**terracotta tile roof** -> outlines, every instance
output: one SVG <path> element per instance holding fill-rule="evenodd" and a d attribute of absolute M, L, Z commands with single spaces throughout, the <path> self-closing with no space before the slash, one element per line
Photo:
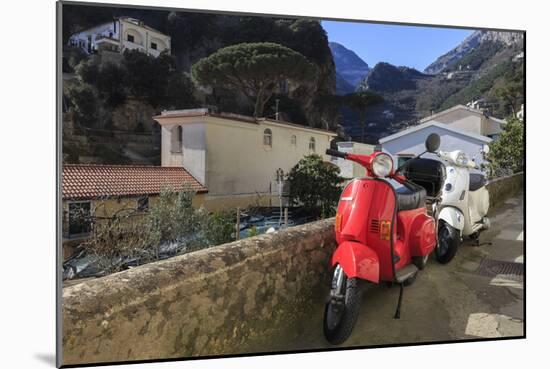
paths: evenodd
<path fill-rule="evenodd" d="M 77 164 L 64 164 L 63 168 L 62 183 L 62 199 L 88 199 L 104 197 L 131 196 L 158 194 L 164 186 L 168 186 L 176 191 L 188 186 L 199 193 L 207 192 L 207 189 L 182 167 L 141 166 L 137 165 L 99 165 Z"/>

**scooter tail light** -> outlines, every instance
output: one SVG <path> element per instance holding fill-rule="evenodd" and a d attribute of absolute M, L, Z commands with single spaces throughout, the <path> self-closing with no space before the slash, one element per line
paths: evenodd
<path fill-rule="evenodd" d="M 380 234 L 380 239 L 383 240 L 389 241 L 390 240 L 391 226 L 391 222 L 386 220 L 387 221 L 381 221 L 380 224 L 380 231 L 379 236 Z"/>
<path fill-rule="evenodd" d="M 335 230 L 336 232 L 340 232 L 341 231 L 342 221 L 342 214 L 338 213 L 337 212 L 335 219 Z"/>

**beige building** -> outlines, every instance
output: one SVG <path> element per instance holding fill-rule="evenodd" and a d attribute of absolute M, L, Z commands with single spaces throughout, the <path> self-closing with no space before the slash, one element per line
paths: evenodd
<path fill-rule="evenodd" d="M 426 117 L 420 120 L 420 124 L 431 122 L 436 122 L 448 125 L 450 128 L 482 136 L 485 136 L 493 138 L 503 130 L 503 125 L 507 124 L 505 121 L 488 115 L 481 110 L 476 109 L 462 105 L 456 105 L 456 106 L 432 115 Z"/>
<path fill-rule="evenodd" d="M 340 169 L 340 173 L 342 177 L 347 178 L 352 178 L 363 177 L 367 174 L 365 168 L 358 164 L 341 158 L 332 157 L 331 162 L 337 165 Z M 374 145 L 356 142 L 348 141 L 337 142 L 338 151 L 354 154 L 365 155 L 369 155 L 373 153 L 375 149 Z"/>
<path fill-rule="evenodd" d="M 161 52 L 165 51 L 170 54 L 171 48 L 171 37 L 146 25 L 138 19 L 127 17 L 113 18 L 113 21 L 104 23 L 81 31 L 72 35 L 69 39 L 68 44 L 74 47 L 79 47 L 87 53 L 90 54 L 97 52 L 113 52 L 122 54 L 126 49 L 133 50 L 138 50 L 155 57 L 159 56 Z"/>
<path fill-rule="evenodd" d="M 276 170 L 280 168 L 286 173 L 306 155 L 316 153 L 329 162 L 330 158 L 324 153 L 337 133 L 265 118 L 258 119 L 234 114 L 216 114 L 204 109 L 165 111 L 160 115 L 153 117 L 162 127 L 161 165 L 167 167 L 183 167 L 204 186 L 209 188 L 205 198 L 205 206 L 210 209 L 217 209 L 251 205 L 270 205 L 273 199 L 272 195 Z"/>

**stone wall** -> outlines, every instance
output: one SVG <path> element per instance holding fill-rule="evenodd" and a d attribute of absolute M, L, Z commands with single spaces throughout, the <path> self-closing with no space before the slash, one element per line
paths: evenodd
<path fill-rule="evenodd" d="M 525 173 L 521 172 L 510 176 L 504 177 L 491 180 L 488 185 L 488 188 L 490 196 L 490 209 L 492 209 L 500 204 L 504 202 L 510 197 L 514 195 L 519 191 L 524 189 L 525 185 L 524 178 L 524 174 Z"/>
<path fill-rule="evenodd" d="M 328 270 L 330 257 L 335 247 L 333 232 L 333 218 L 292 228 L 269 235 L 263 235 L 176 257 L 64 288 L 63 293 L 63 364 L 125 361 L 259 352 L 272 344 L 297 337 L 306 327 L 304 322 L 328 290 L 329 282 Z M 490 181 L 491 208 L 503 202 L 523 187 L 523 174 Z"/>
<path fill-rule="evenodd" d="M 303 322 L 313 309 L 312 301 L 319 301 L 327 291 L 329 280 L 327 273 L 330 256 L 334 248 L 333 218 L 292 228 L 269 235 L 263 235 L 176 257 L 64 288 L 63 293 L 63 365 L 105 362 L 244 353 L 257 351 L 268 342 L 299 335 L 304 328 Z"/>

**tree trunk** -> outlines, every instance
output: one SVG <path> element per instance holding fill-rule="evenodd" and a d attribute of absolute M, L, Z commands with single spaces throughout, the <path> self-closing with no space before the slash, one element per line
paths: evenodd
<path fill-rule="evenodd" d="M 263 116 L 264 110 L 264 106 L 265 104 L 263 99 L 264 91 L 265 87 L 261 87 L 258 92 L 256 98 L 255 106 L 254 111 L 254 116 L 255 118 L 259 118 Z"/>
<path fill-rule="evenodd" d="M 364 144 L 365 138 L 365 128 L 366 124 L 365 120 L 366 118 L 366 114 L 363 110 L 363 112 L 359 114 L 360 123 L 361 127 L 361 142 L 363 142 Z"/>

